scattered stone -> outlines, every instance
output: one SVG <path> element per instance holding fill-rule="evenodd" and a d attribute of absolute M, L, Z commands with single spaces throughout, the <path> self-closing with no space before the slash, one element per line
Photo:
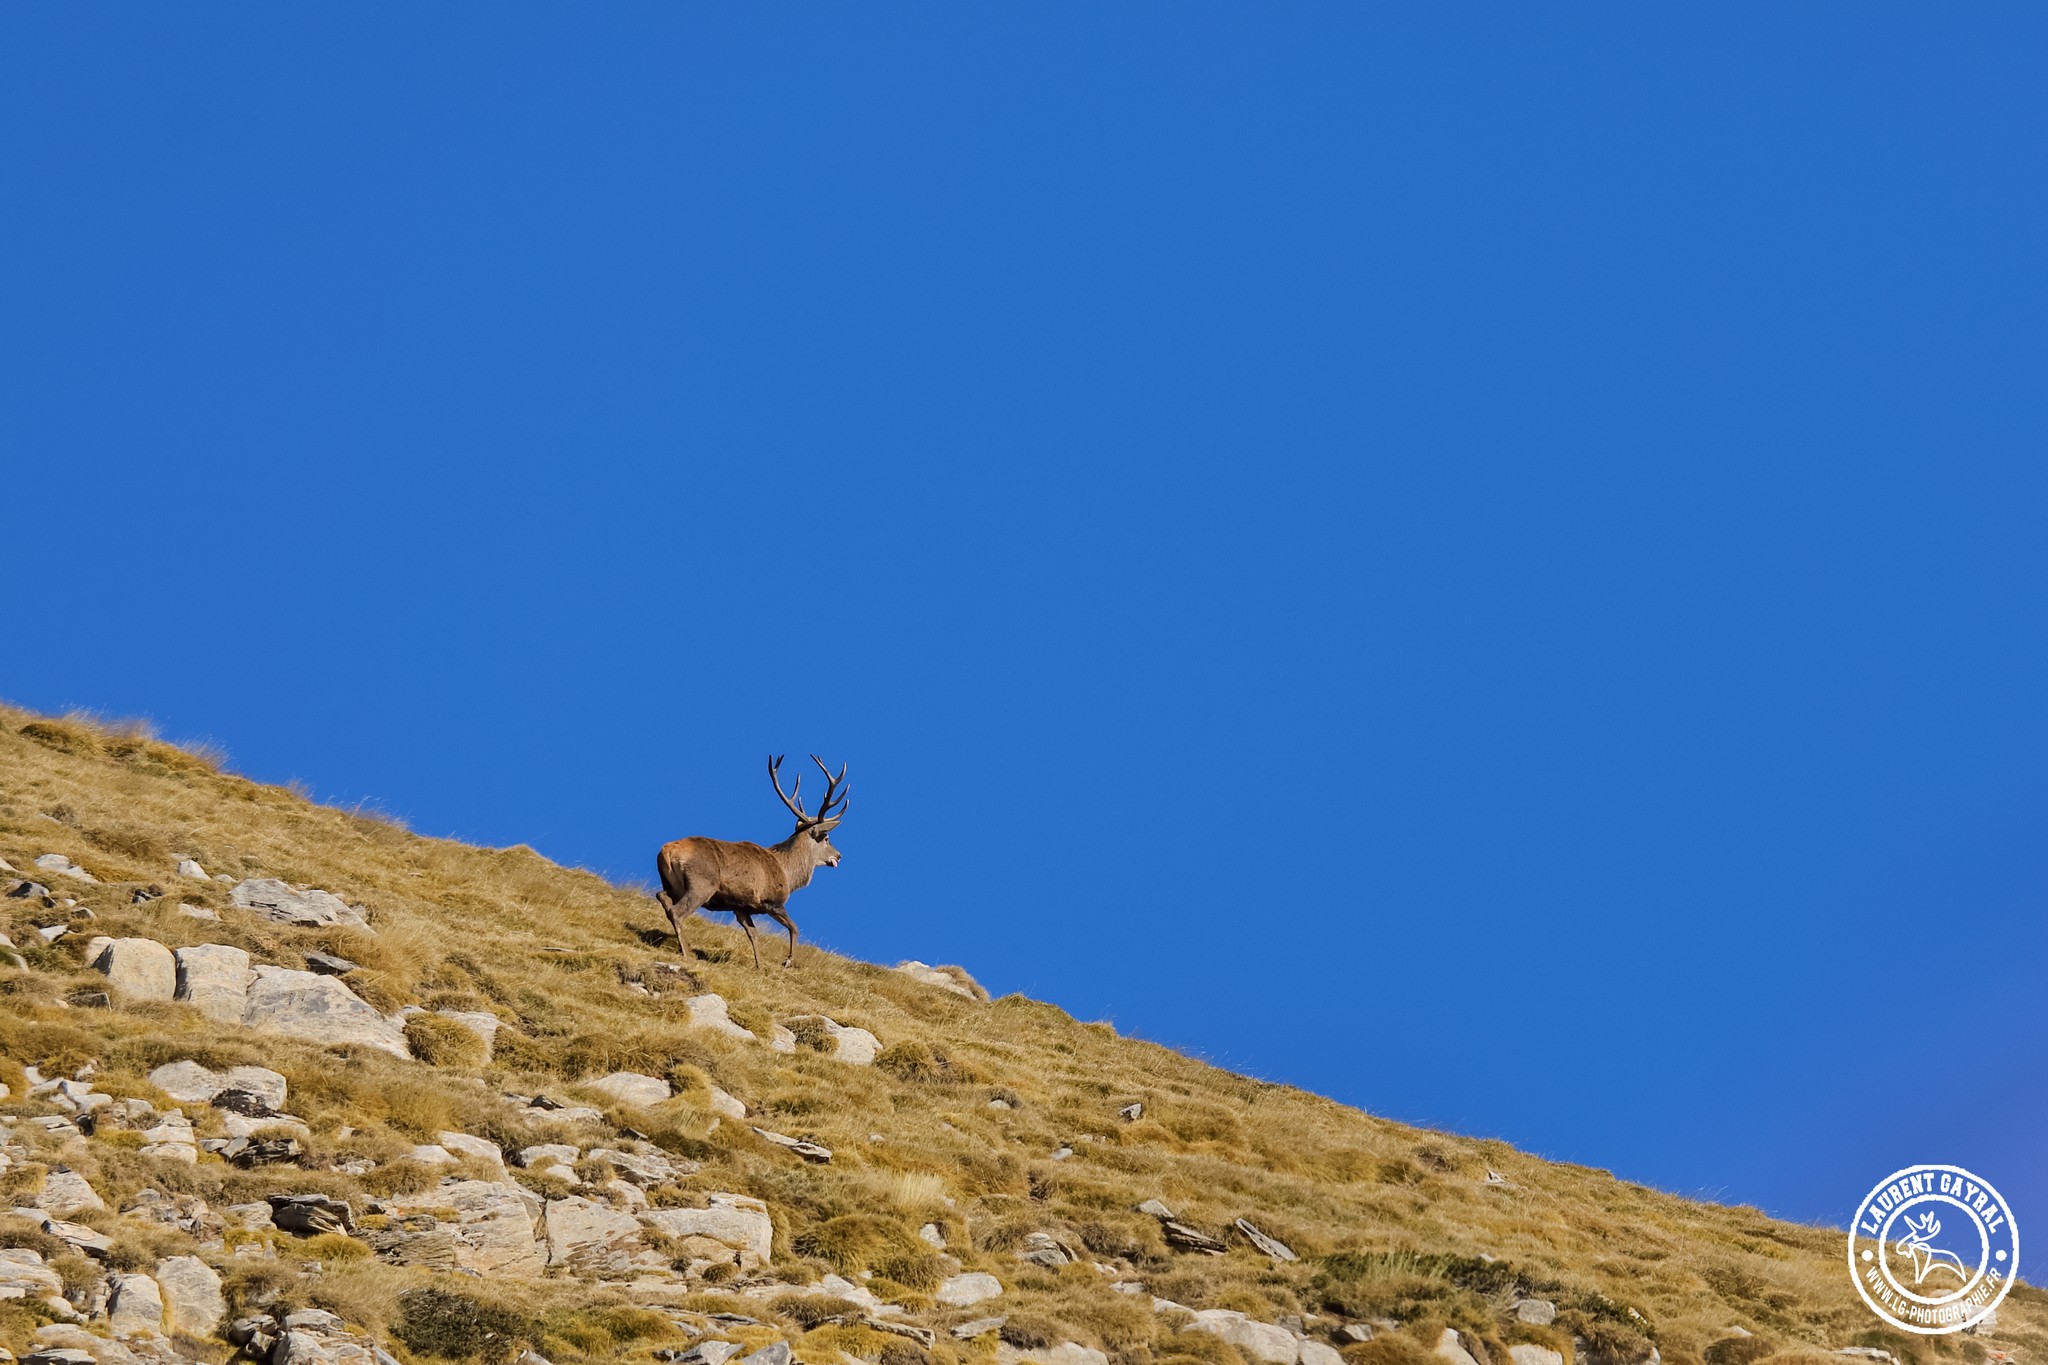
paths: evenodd
<path fill-rule="evenodd" d="M 970 1272 L 952 1276 L 941 1282 L 935 1294 L 936 1301 L 943 1306 L 955 1308 L 966 1307 L 1001 1295 L 1004 1291 L 1001 1283 L 993 1274 Z"/>
<path fill-rule="evenodd" d="M 517 1153 L 516 1162 L 521 1168 L 546 1173 L 552 1167 L 571 1168 L 581 1157 L 580 1148 L 563 1142 L 530 1145 Z M 574 1183 L 580 1183 L 573 1170 L 565 1169 L 553 1173 Z"/>
<path fill-rule="evenodd" d="M 1259 1251 L 1277 1261 L 1294 1262 L 1299 1259 L 1296 1253 L 1284 1243 L 1261 1230 L 1245 1219 L 1239 1217 L 1234 1224 L 1235 1228 Z"/>
<path fill-rule="evenodd" d="M 239 881 L 230 892 L 231 903 L 274 921 L 303 927 L 366 926 L 367 922 L 360 908 L 348 904 L 330 892 L 316 889 L 296 890 L 279 879 L 262 878 Z"/>
<path fill-rule="evenodd" d="M 486 1061 L 490 1061 L 494 1048 L 496 1034 L 502 1023 L 495 1015 L 481 1011 L 464 1011 L 443 1009 L 435 1012 L 466 1028 L 480 1039 L 484 1045 L 484 1056 Z"/>
<path fill-rule="evenodd" d="M 229 945 L 205 944 L 175 950 L 175 998 L 190 1003 L 208 1018 L 225 1023 L 240 1024 L 245 1017 L 248 987 L 251 976 L 250 956 L 246 951 Z"/>
<path fill-rule="evenodd" d="M 200 920 L 217 922 L 220 918 L 218 911 L 209 907 L 193 905 L 181 901 L 176 907 L 176 913 L 182 916 Z"/>
<path fill-rule="evenodd" d="M 791 1365 L 792 1356 L 791 1349 L 786 1342 L 777 1341 L 761 1348 L 744 1357 L 740 1365 Z"/>
<path fill-rule="evenodd" d="M 1515 1188 L 1514 1184 L 1503 1174 L 1490 1168 L 1485 1173 L 1484 1184 L 1489 1187 L 1502 1188 Z"/>
<path fill-rule="evenodd" d="M 642 1223 L 683 1244 L 684 1253 L 694 1259 L 734 1263 L 745 1273 L 769 1263 L 772 1257 L 773 1224 L 765 1204 L 756 1198 L 721 1192 L 709 1195 L 709 1206 L 701 1209 L 667 1208 L 646 1210 L 640 1216 Z"/>
<path fill-rule="evenodd" d="M 1064 1161 L 1072 1158 L 1074 1154 L 1073 1148 L 1068 1145 L 1062 1145 L 1054 1150 L 1050 1155 L 1050 1159 L 1056 1161 Z"/>
<path fill-rule="evenodd" d="M 927 1348 L 936 1343 L 936 1333 L 932 1330 L 904 1322 L 894 1321 L 884 1317 L 865 1315 L 861 1320 L 861 1325 L 876 1331 L 906 1337 Z"/>
<path fill-rule="evenodd" d="M 806 1160 L 818 1164 L 829 1163 L 832 1157 L 831 1150 L 814 1141 L 797 1138 L 753 1126 L 752 1131 L 758 1136 L 769 1142 L 786 1149 Z"/>
<path fill-rule="evenodd" d="M 1876 1361 L 1891 1362 L 1895 1360 L 1894 1354 L 1881 1348 L 1869 1347 L 1850 1347 L 1834 1350 L 1833 1355 L 1865 1359 Z"/>
<path fill-rule="evenodd" d="M 1513 1307 L 1514 1314 L 1520 1322 L 1535 1326 L 1549 1326 L 1555 1321 L 1557 1310 L 1553 1301 L 1529 1298 L 1516 1301 Z"/>
<path fill-rule="evenodd" d="M 948 1243 L 940 1226 L 930 1221 L 919 1228 L 918 1232 L 919 1238 L 938 1250 L 944 1250 Z"/>
<path fill-rule="evenodd" d="M 744 1103 L 714 1084 L 710 1088 L 708 1104 L 711 1110 L 720 1116 L 742 1121 L 747 1115 L 747 1109 Z"/>
<path fill-rule="evenodd" d="M 89 964 L 107 976 L 110 990 L 126 1000 L 169 1000 L 174 997 L 177 979 L 176 965 L 171 950 L 156 941 L 144 938 L 114 938 L 96 937 L 89 942 L 86 955 Z"/>
<path fill-rule="evenodd" d="M 656 1351 L 656 1357 L 669 1359 L 685 1365 L 724 1365 L 734 1357 L 743 1354 L 746 1348 L 741 1344 L 720 1340 L 713 1340 L 700 1343 L 686 1350 Z"/>
<path fill-rule="evenodd" d="M 164 1306 L 162 1294 L 155 1280 L 144 1274 L 124 1274 L 113 1277 L 111 1297 L 108 1310 L 110 1327 L 117 1337 L 160 1334 L 163 1326 Z"/>
<path fill-rule="evenodd" d="M 655 1186 L 696 1170 L 696 1163 L 681 1163 L 691 1168 L 687 1172 L 681 1169 L 678 1163 L 656 1152 L 636 1153 L 605 1147 L 592 1149 L 588 1154 L 591 1159 L 602 1160 L 613 1166 L 623 1178 L 638 1186 Z"/>
<path fill-rule="evenodd" d="M 495 1143 L 483 1138 L 457 1132 L 445 1131 L 436 1134 L 439 1146 L 458 1157 L 479 1160 L 497 1168 L 502 1172 L 504 1168 L 504 1155 L 502 1149 Z"/>
<path fill-rule="evenodd" d="M 667 1081 L 640 1073 L 621 1071 L 584 1083 L 587 1088 L 601 1092 L 621 1103 L 642 1106 L 657 1104 L 670 1098 L 673 1092 Z"/>
<path fill-rule="evenodd" d="M 1159 1200 L 1155 1198 L 1147 1200 L 1136 1207 L 1136 1211 L 1143 1213 L 1162 1221 L 1170 1220 L 1176 1217 L 1173 1211 Z"/>
<path fill-rule="evenodd" d="M 180 858 L 176 866 L 176 872 L 179 876 L 203 881 L 209 880 L 208 875 L 200 863 L 190 857 Z"/>
<path fill-rule="evenodd" d="M 45 1266 L 40 1253 L 30 1248 L 0 1248 L 0 1300 L 15 1299 L 41 1300 L 53 1295 L 61 1296 L 63 1288 L 62 1276 Z"/>
<path fill-rule="evenodd" d="M 160 1261 L 155 1268 L 155 1277 L 168 1307 L 170 1328 L 194 1337 L 206 1337 L 215 1333 L 226 1310 L 220 1275 L 202 1260 L 189 1256 L 176 1256 Z"/>
<path fill-rule="evenodd" d="M 246 1025 L 332 1046 L 350 1044 L 372 1047 L 409 1061 L 411 1054 L 400 1026 L 378 1013 L 376 1009 L 352 993 L 339 979 L 275 966 L 256 966 L 248 993 L 244 1021 Z"/>
<path fill-rule="evenodd" d="M 45 1215 L 40 1221 L 41 1230 L 62 1240 L 77 1250 L 99 1259 L 105 1259 L 110 1253 L 112 1244 L 110 1238 L 85 1225 L 70 1222 Z"/>
<path fill-rule="evenodd" d="M 957 1325 L 950 1329 L 950 1334 L 957 1340 L 966 1341 L 999 1329 L 1008 1321 L 1007 1314 L 976 1319 Z"/>
<path fill-rule="evenodd" d="M 1441 1334 L 1434 1349 L 1434 1354 L 1451 1365 L 1478 1365 L 1476 1359 L 1464 1346 L 1456 1329 L 1446 1327 Z"/>
<path fill-rule="evenodd" d="M 525 1192 L 510 1182 L 459 1181 L 414 1195 L 387 1200 L 388 1207 L 401 1215 L 433 1213 L 437 1231 L 446 1241 L 452 1262 L 448 1268 L 470 1271 L 481 1275 L 538 1278 L 546 1266 L 536 1239 L 535 1220 Z M 452 1209 L 458 1217 L 451 1221 L 444 1216 Z"/>
<path fill-rule="evenodd" d="M 863 1028 L 845 1026 L 823 1015 L 799 1016 L 788 1022 L 814 1024 L 832 1041 L 828 1054 L 837 1060 L 853 1065 L 870 1066 L 881 1050 L 880 1041 L 873 1033 Z"/>
<path fill-rule="evenodd" d="M 62 925 L 41 926 L 36 931 L 38 936 L 47 944 L 52 943 L 69 933 L 69 929 Z"/>
<path fill-rule="evenodd" d="M 894 970 L 904 973 L 923 983 L 972 999 L 979 999 L 976 991 L 949 972 L 916 960 L 909 960 L 897 964 Z"/>
<path fill-rule="evenodd" d="M 62 875 L 87 883 L 97 883 L 98 879 L 64 855 L 53 853 L 37 856 L 34 862 L 39 869 L 58 875 Z"/>
<path fill-rule="evenodd" d="M 1068 1247 L 1049 1233 L 1040 1231 L 1028 1234 L 1016 1256 L 1019 1260 L 1049 1268 L 1056 1268 L 1079 1260 L 1078 1256 Z"/>
<path fill-rule="evenodd" d="M 1019 1349 L 1006 1343 L 999 1343 L 996 1350 L 996 1365 L 1109 1365 L 1108 1356 L 1103 1352 L 1068 1341 L 1048 1348 Z"/>
<path fill-rule="evenodd" d="M 1271 1365 L 1295 1365 L 1299 1354 L 1299 1344 L 1294 1336 L 1283 1328 L 1251 1319 L 1244 1313 L 1235 1310 L 1209 1309 L 1194 1313 L 1192 1320 L 1183 1330 L 1201 1331 L 1221 1338 L 1236 1347 L 1249 1360 Z"/>
<path fill-rule="evenodd" d="M 7 893 L 7 898 L 49 900 L 51 896 L 47 886 L 36 882 L 24 880 L 14 884 Z"/>
<path fill-rule="evenodd" d="M 1349 1323 L 1339 1328 L 1339 1336 L 1349 1342 L 1360 1343 L 1372 1340 L 1374 1336 L 1374 1329 L 1366 1323 Z"/>
<path fill-rule="evenodd" d="M 268 1199 L 272 1223 L 277 1229 L 304 1236 L 333 1232 L 354 1234 L 355 1228 L 351 1206 L 346 1202 L 317 1193 L 270 1195 Z"/>
<path fill-rule="evenodd" d="M 1562 1352 L 1533 1344 L 1524 1343 L 1509 1346 L 1508 1352 L 1512 1365 L 1564 1365 L 1564 1357 Z"/>
<path fill-rule="evenodd" d="M 729 1019 L 727 1002 L 716 993 L 706 993 L 691 997 L 684 1002 L 689 1024 L 693 1027 L 706 1029 L 738 1041 L 759 1042 L 755 1034 Z"/>
<path fill-rule="evenodd" d="M 1121 1108 L 1118 1112 L 1121 1119 L 1126 1122 L 1135 1122 L 1143 1116 L 1144 1106 L 1142 1102 L 1134 1102 Z"/>
<path fill-rule="evenodd" d="M 1215 1255 L 1221 1255 L 1228 1251 L 1225 1244 L 1181 1222 L 1171 1219 L 1163 1219 L 1160 1224 L 1169 1247 L 1186 1252 Z"/>
<path fill-rule="evenodd" d="M 360 969 L 360 964 L 340 956 L 320 951 L 310 951 L 304 954 L 307 969 L 321 975 L 342 976 Z"/>
<path fill-rule="evenodd" d="M 237 1107 L 241 1113 L 257 1106 L 266 1114 L 282 1111 L 287 1096 L 287 1079 L 281 1074 L 265 1067 L 237 1066 L 217 1073 L 193 1061 L 187 1060 L 161 1066 L 149 1073 L 149 1082 L 175 1100 L 188 1103 L 215 1103 L 217 1099 L 229 1099 L 228 1107 Z M 238 1094 L 254 1097 L 256 1106 L 229 1097 Z"/>
<path fill-rule="evenodd" d="M 794 1054 L 798 1047 L 796 1035 L 793 1031 L 780 1024 L 771 1025 L 768 1043 L 771 1050 L 783 1054 Z"/>
<path fill-rule="evenodd" d="M 636 1258 L 653 1256 L 647 1248 L 640 1223 L 632 1216 L 576 1195 L 547 1201 L 543 1218 L 548 1267 L 565 1269 L 571 1273 L 598 1279 L 624 1279 L 632 1273 Z"/>
<path fill-rule="evenodd" d="M 65 1166 L 56 1166 L 47 1173 L 41 1190 L 26 1201 L 29 1206 L 60 1217 L 77 1213 L 102 1211 L 106 1207 L 102 1199 L 83 1176 Z"/>

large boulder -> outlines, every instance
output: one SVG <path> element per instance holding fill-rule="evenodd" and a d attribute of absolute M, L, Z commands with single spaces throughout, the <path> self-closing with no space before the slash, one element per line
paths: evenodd
<path fill-rule="evenodd" d="M 283 1110 L 287 1093 L 287 1081 L 283 1075 L 265 1067 L 239 1066 L 216 1072 L 190 1060 L 164 1064 L 148 1074 L 149 1082 L 180 1103 L 211 1103 L 217 1098 L 237 1092 L 251 1096 L 258 1106 L 274 1113 Z"/>
<path fill-rule="evenodd" d="M 1221 1338 L 1234 1346 L 1250 1361 L 1262 1362 L 1266 1365 L 1296 1365 L 1300 1345 L 1296 1338 L 1284 1328 L 1252 1319 L 1242 1312 L 1222 1309 L 1209 1309 L 1194 1313 L 1192 1321 L 1182 1330 L 1202 1331 Z"/>
<path fill-rule="evenodd" d="M 274 921 L 305 927 L 365 926 L 367 922 L 360 908 L 348 904 L 330 892 L 316 889 L 296 890 L 281 880 L 269 878 L 240 881 L 230 891 L 230 903 Z"/>
<path fill-rule="evenodd" d="M 952 1276 L 939 1284 L 935 1296 L 938 1303 L 949 1308 L 967 1307 L 1001 1295 L 1004 1291 L 1001 1282 L 993 1275 L 980 1272 L 970 1272 Z"/>
<path fill-rule="evenodd" d="M 39 1192 L 23 1202 L 28 1206 L 61 1217 L 81 1212 L 95 1212 L 104 1210 L 106 1206 L 100 1196 L 83 1176 L 67 1167 L 59 1166 L 49 1171 Z"/>
<path fill-rule="evenodd" d="M 1455 1328 L 1445 1327 L 1434 1348 L 1434 1354 L 1449 1365 L 1478 1365 L 1476 1358 L 1467 1350 Z"/>
<path fill-rule="evenodd" d="M 203 1338 L 214 1334 L 226 1312 L 221 1277 L 205 1262 L 193 1256 L 175 1256 L 160 1261 L 155 1268 L 155 1278 L 166 1302 L 170 1328 L 190 1336 Z"/>
<path fill-rule="evenodd" d="M 667 1081 L 648 1075 L 627 1071 L 620 1071 L 584 1083 L 587 1088 L 601 1092 L 622 1103 L 643 1106 L 657 1104 L 670 1098 L 673 1092 Z"/>
<path fill-rule="evenodd" d="M 349 990 L 340 979 L 310 972 L 266 965 L 255 967 L 248 993 L 244 1018 L 245 1025 L 332 1046 L 353 1044 L 377 1048 L 405 1060 L 412 1056 L 401 1028 Z"/>
<path fill-rule="evenodd" d="M 452 1242 L 454 1267 L 492 1277 L 538 1278 L 548 1262 L 536 1240 L 534 1218 L 519 1187 L 510 1183 L 468 1180 L 444 1185 L 423 1192 L 386 1201 L 396 1214 L 413 1215 L 430 1212 Z M 451 1209 L 457 1216 L 451 1220 L 446 1216 Z"/>
<path fill-rule="evenodd" d="M 726 1000 L 714 993 L 706 993 L 689 998 L 685 1003 L 691 1026 L 705 1029 L 737 1041 L 752 1042 L 759 1041 L 755 1034 L 730 1019 Z"/>
<path fill-rule="evenodd" d="M 664 1208 L 641 1211 L 640 1220 L 664 1235 L 684 1243 L 684 1253 L 694 1259 L 737 1264 L 742 1271 L 750 1271 L 772 1260 L 773 1225 L 765 1204 L 756 1198 L 730 1193 L 712 1193 L 707 1209 Z"/>
<path fill-rule="evenodd" d="M 248 986 L 251 979 L 251 959 L 246 951 L 229 945 L 204 944 L 175 950 L 176 978 L 175 998 L 190 1003 L 208 1018 L 224 1023 L 241 1024 L 245 1016 Z"/>
<path fill-rule="evenodd" d="M 163 1326 L 164 1308 L 163 1296 L 155 1280 L 144 1274 L 122 1274 L 113 1277 L 111 1298 L 108 1309 L 110 1327 L 117 1337 L 160 1334 Z"/>
<path fill-rule="evenodd" d="M 650 1255 L 640 1224 L 633 1217 L 576 1195 L 548 1201 L 543 1215 L 548 1267 L 594 1279 L 622 1279 L 630 1275 L 637 1261 Z"/>
<path fill-rule="evenodd" d="M 826 1051 L 836 1059 L 854 1065 L 870 1065 L 881 1050 L 880 1041 L 873 1033 L 863 1028 L 843 1025 L 823 1015 L 799 1016 L 789 1022 L 815 1029 L 823 1033 L 831 1045 Z"/>
<path fill-rule="evenodd" d="M 107 976 L 110 989 L 117 999 L 132 1001 L 170 1000 L 174 998 L 177 980 L 176 964 L 171 950 L 161 943 L 145 938 L 96 938 L 89 942 L 87 950 L 88 963 Z"/>
<path fill-rule="evenodd" d="M 0 1299 L 23 1299 L 41 1301 L 53 1295 L 61 1296 L 63 1285 L 61 1274 L 46 1267 L 39 1252 L 28 1248 L 0 1248 Z"/>
<path fill-rule="evenodd" d="M 896 965 L 894 969 L 928 985 L 971 999 L 983 998 L 972 985 L 968 984 L 972 979 L 959 968 L 946 969 L 934 967 L 918 960 L 907 960 Z"/>

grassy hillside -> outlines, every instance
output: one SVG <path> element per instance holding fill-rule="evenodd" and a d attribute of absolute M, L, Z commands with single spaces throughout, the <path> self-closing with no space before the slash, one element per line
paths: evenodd
<path fill-rule="evenodd" d="M 692 935 L 704 956 L 682 963 L 651 900 L 523 848 L 487 849 L 431 838 L 226 773 L 205 757 L 103 726 L 0 710 L 0 857 L 78 906 L 0 900 L 0 922 L 28 965 L 0 971 L 0 1076 L 11 1088 L 19 1155 L 0 1179 L 17 1202 L 66 1164 L 90 1180 L 109 1210 L 80 1218 L 114 1238 L 107 1266 L 134 1269 L 186 1252 L 220 1268 L 232 1306 L 327 1307 L 406 1358 L 504 1357 L 521 1342 L 555 1359 L 650 1359 L 709 1326 L 749 1345 L 784 1337 L 803 1361 L 969 1362 L 1077 1343 L 1125 1360 L 1246 1365 L 1237 1346 L 1184 1326 L 1190 1310 L 1235 1309 L 1339 1346 L 1354 1365 L 1424 1365 L 1450 1325 L 1484 1365 L 1529 1342 L 1600 1365 L 1747 1361 L 1869 1344 L 1922 1361 L 2048 1349 L 2048 1298 L 2022 1284 L 2006 1302 L 1996 1335 L 1922 1339 L 1881 1331 L 1846 1279 L 1838 1233 L 1674 1197 L 1591 1170 L 1387 1121 L 1304 1092 L 1233 1075 L 1020 996 L 985 1001 L 804 946 L 794 972 L 751 970 L 738 932 L 721 924 Z M 689 1208 L 715 1190 L 764 1200 L 774 1221 L 774 1261 L 763 1271 L 653 1269 L 611 1284 L 559 1273 L 528 1282 L 394 1264 L 362 1238 L 234 1231 L 212 1239 L 120 1214 L 144 1188 L 225 1208 L 284 1192 L 326 1191 L 363 1211 L 402 1195 L 428 1195 L 450 1172 L 403 1158 L 447 1130 L 485 1136 L 509 1151 L 575 1134 L 507 1096 L 543 1094 L 604 1109 L 599 1139 L 630 1129 L 699 1170 L 646 1191 L 653 1204 Z M 315 949 L 357 961 L 347 986 L 385 1013 L 410 1005 L 492 1013 L 502 1024 L 489 1062 L 472 1035 L 437 1016 L 412 1022 L 410 1061 L 367 1047 L 327 1048 L 205 1019 L 187 1003 L 85 1004 L 107 982 L 83 960 L 90 935 L 233 945 L 294 969 Z M 210 1067 L 264 1064 L 289 1078 L 288 1110 L 312 1129 L 296 1164 L 239 1168 L 209 1154 L 192 1165 L 140 1154 L 133 1139 L 42 1133 L 23 1066 L 54 1078 L 92 1061 L 99 1091 L 171 1105 L 145 1078 L 160 1064 L 190 1058 Z M 287 928 L 230 905 L 227 883 L 175 876 L 183 856 L 214 872 L 325 888 L 368 908 L 369 928 Z M 870 1327 L 817 1285 L 830 1273 L 851 1279 L 937 1335 L 930 1345 Z M 689 1000 L 712 991 L 760 1038 L 788 1020 L 801 1042 L 791 1053 L 691 1025 Z M 103 1270 L 18 1219 L 0 1218 L 0 1245 L 41 1246 L 75 1289 Z M 624 1069 L 670 1080 L 678 1097 L 645 1109 L 578 1085 Z M 1000 1299 L 948 1310 L 931 1294 L 958 1271 L 991 1271 L 1006 1287 Z M 884 1048 L 873 1066 L 838 1061 L 813 1015 L 872 1031 Z M 1216 1256 L 1170 1247 L 1147 1199 L 1230 1248 Z M 0 1339 L 23 1351 L 48 1313 L 20 1299 L 0 1304 Z M 1047 1268 L 1017 1258 L 1032 1233 L 1049 1233 L 1080 1260 Z M 755 1134 L 756 1127 L 823 1143 L 832 1160 L 813 1165 Z M 1292 1264 L 1263 1254 L 1232 1229 L 1243 1217 L 1300 1254 Z M 32 859 L 55 851 L 99 878 L 91 885 L 36 872 Z M 1555 1324 L 1523 1324 L 1509 1306 L 1525 1295 L 1557 1304 Z M 545 1201 L 567 1192 L 556 1176 L 517 1170 L 509 1176 Z M 1009 1321 L 964 1343 L 946 1329 L 994 1313 Z M 711 1111 L 712 1086 L 746 1103 L 743 1121 Z M 1561 1066 L 1560 1084 L 1612 1085 L 1590 1062 L 1583 1078 Z M 584 1158 L 582 1195 L 602 1187 L 604 1162 Z M 1334 1329 L 1377 1320 L 1374 1340 L 1351 1343 Z M 187 1352 L 226 1360 L 227 1344 L 192 1339 Z M 186 1104 L 202 1133 L 219 1130 L 215 1112 Z M 76 930 L 46 945 L 36 932 L 62 923 Z M 756 1320 L 717 1328 L 718 1310 Z"/>

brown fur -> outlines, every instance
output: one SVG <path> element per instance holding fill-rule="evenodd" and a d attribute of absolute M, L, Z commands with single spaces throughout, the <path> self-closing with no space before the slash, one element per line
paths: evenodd
<path fill-rule="evenodd" d="M 842 794 L 839 814 L 830 814 L 837 784 L 830 784 L 817 818 L 802 813 L 799 784 L 795 797 L 782 797 L 799 819 L 792 835 L 772 847 L 693 836 L 664 844 L 656 859 L 662 889 L 656 896 L 668 916 L 684 958 L 692 956 L 681 925 L 692 912 L 703 909 L 733 913 L 749 939 L 756 969 L 761 965 L 753 918 L 762 914 L 787 930 L 790 946 L 783 967 L 792 966 L 799 932 L 786 910 L 788 896 L 808 885 L 818 866 L 836 866 L 841 856 L 828 839 L 845 808 Z M 771 782 L 780 760 L 770 760 Z"/>

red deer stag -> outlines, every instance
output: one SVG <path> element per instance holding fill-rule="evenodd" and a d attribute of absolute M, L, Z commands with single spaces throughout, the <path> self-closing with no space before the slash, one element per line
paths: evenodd
<path fill-rule="evenodd" d="M 828 839 L 847 811 L 844 764 L 836 777 L 816 754 L 812 755 L 828 782 L 817 816 L 807 814 L 801 802 L 801 775 L 794 781 L 792 794 L 785 795 L 779 785 L 780 755 L 769 758 L 768 773 L 779 797 L 798 820 L 791 836 L 772 847 L 700 837 L 685 838 L 663 845 L 656 860 L 662 889 L 656 897 L 668 916 L 686 961 L 692 956 L 683 933 L 683 920 L 698 909 L 732 912 L 749 939 L 756 969 L 761 965 L 753 918 L 763 914 L 786 929 L 790 940 L 784 968 L 792 966 L 798 932 L 785 907 L 788 896 L 808 885 L 818 866 L 837 866 L 841 856 Z"/>

